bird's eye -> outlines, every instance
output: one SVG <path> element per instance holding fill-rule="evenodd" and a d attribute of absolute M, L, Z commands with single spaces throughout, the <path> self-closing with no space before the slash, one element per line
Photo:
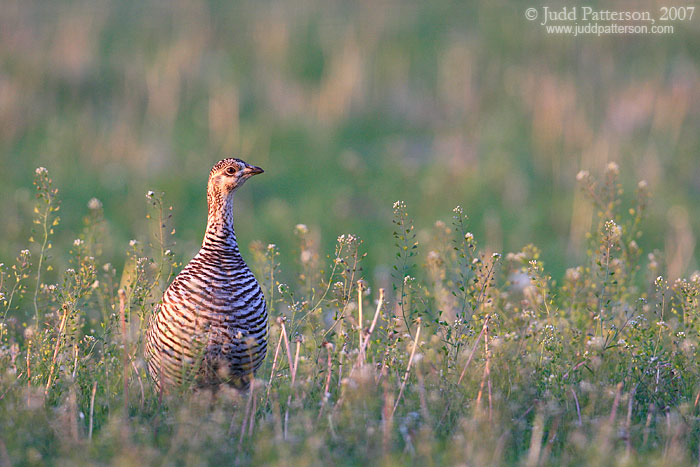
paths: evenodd
<path fill-rule="evenodd" d="M 230 166 L 225 169 L 225 173 L 227 176 L 231 176 L 235 175 L 236 171 L 234 167 Z"/>

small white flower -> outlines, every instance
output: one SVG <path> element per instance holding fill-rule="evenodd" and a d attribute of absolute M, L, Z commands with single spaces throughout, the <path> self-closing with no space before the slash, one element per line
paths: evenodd
<path fill-rule="evenodd" d="M 575 282 L 579 280 L 580 279 L 582 270 L 580 266 L 575 268 L 569 268 L 566 270 L 565 277 L 568 281 Z"/>
<path fill-rule="evenodd" d="M 154 192 L 149 190 L 146 195 L 147 199 L 152 200 L 155 195 L 155 193 Z"/>
<path fill-rule="evenodd" d="M 310 250 L 305 249 L 301 252 L 300 259 L 303 264 L 306 264 L 310 262 L 312 258 L 312 254 Z"/>
<path fill-rule="evenodd" d="M 617 163 L 610 161 L 612 162 L 609 162 L 606 168 L 606 172 L 610 174 L 618 175 L 619 173 L 619 167 Z"/>
<path fill-rule="evenodd" d="M 309 229 L 308 228 L 305 224 L 297 224 L 295 227 L 295 231 L 299 234 L 303 235 L 308 233 Z"/>
<path fill-rule="evenodd" d="M 589 177 L 590 173 L 586 170 L 580 170 L 576 176 L 576 180 L 580 182 L 581 181 Z"/>
<path fill-rule="evenodd" d="M 276 248 L 276 244 L 271 243 L 267 245 L 267 250 L 270 251 L 274 251 Z"/>
<path fill-rule="evenodd" d="M 610 236 L 611 240 L 617 240 L 621 237 L 622 233 L 622 228 L 612 220 L 608 220 L 605 224 L 606 231 Z"/>
<path fill-rule="evenodd" d="M 73 243 L 74 246 L 79 247 L 83 245 L 84 243 L 85 242 L 81 239 L 75 239 Z"/>
<path fill-rule="evenodd" d="M 438 252 L 434 250 L 432 250 L 428 252 L 427 256 L 427 260 L 430 262 L 436 262 L 440 260 L 440 256 Z"/>
<path fill-rule="evenodd" d="M 102 208 L 102 204 L 100 200 L 94 197 L 89 200 L 88 205 L 87 205 L 90 210 L 97 210 Z"/>
<path fill-rule="evenodd" d="M 132 239 L 131 241 L 130 239 L 129 246 L 131 247 L 135 247 L 138 243 L 138 241 L 134 239 Z"/>
<path fill-rule="evenodd" d="M 36 167 L 35 173 L 38 175 L 40 175 L 48 173 L 48 170 L 44 167 L 38 167 L 37 169 Z"/>

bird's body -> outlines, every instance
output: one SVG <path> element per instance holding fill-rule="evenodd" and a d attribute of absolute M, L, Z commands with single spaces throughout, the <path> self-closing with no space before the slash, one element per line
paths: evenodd
<path fill-rule="evenodd" d="M 206 232 L 201 249 L 164 292 L 162 303 L 152 318 L 147 332 L 146 353 L 150 374 L 159 388 L 166 391 L 187 381 L 193 381 L 200 386 L 216 386 L 224 382 L 240 389 L 247 388 L 251 378 L 265 357 L 267 345 L 267 311 L 263 294 L 257 281 L 241 256 L 233 227 L 233 193 L 249 177 L 263 171 L 238 159 L 224 159 L 215 165 L 210 174 L 207 193 L 209 208 Z"/>

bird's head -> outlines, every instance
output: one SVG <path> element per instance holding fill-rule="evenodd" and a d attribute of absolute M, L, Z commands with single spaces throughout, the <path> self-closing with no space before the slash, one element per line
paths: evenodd
<path fill-rule="evenodd" d="M 228 158 L 222 160 L 215 164 L 210 173 L 208 185 L 209 185 L 209 192 L 214 192 L 219 193 L 224 196 L 228 196 L 245 183 L 247 179 L 254 175 L 259 174 L 264 172 L 262 168 L 251 165 L 240 159 L 234 158 Z"/>

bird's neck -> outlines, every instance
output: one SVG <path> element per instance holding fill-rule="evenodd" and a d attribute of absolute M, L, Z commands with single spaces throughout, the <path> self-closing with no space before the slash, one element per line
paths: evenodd
<path fill-rule="evenodd" d="M 232 249 L 238 252 L 238 245 L 234 229 L 233 208 L 233 193 L 226 195 L 215 188 L 210 188 L 207 193 L 208 203 L 208 213 L 207 226 L 203 242 L 203 246 L 215 246 L 219 248 Z"/>

